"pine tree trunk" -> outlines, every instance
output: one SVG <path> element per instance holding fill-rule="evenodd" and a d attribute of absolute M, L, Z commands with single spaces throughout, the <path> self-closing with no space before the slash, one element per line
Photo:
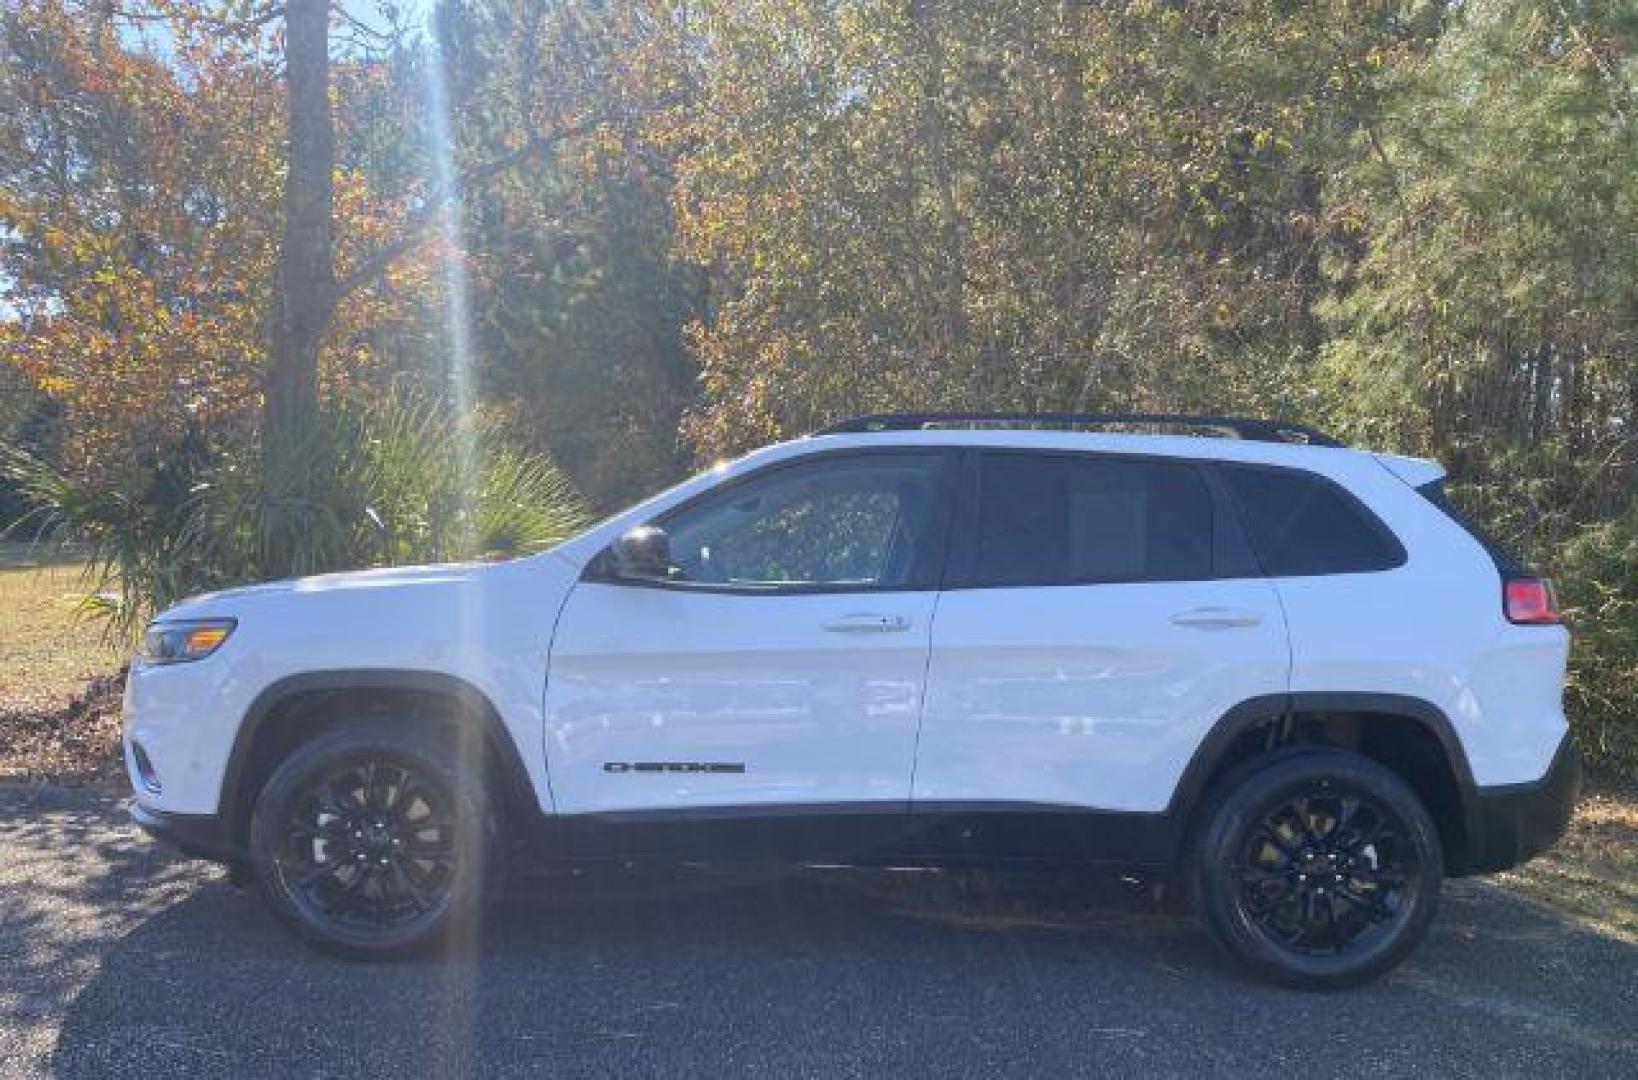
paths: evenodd
<path fill-rule="evenodd" d="M 286 0 L 286 76 L 289 150 L 284 192 L 285 219 L 280 248 L 270 331 L 262 426 L 264 476 L 287 479 L 302 426 L 318 409 L 318 353 L 334 302 L 333 203 L 334 132 L 329 100 L 328 34 L 329 0 Z"/>

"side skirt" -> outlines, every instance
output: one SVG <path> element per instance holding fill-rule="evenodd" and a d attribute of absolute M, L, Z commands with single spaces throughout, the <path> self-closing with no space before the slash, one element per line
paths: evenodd
<path fill-rule="evenodd" d="M 829 863 L 867 865 L 1083 866 L 1093 864 L 1165 868 L 1175 861 L 1181 834 L 1176 818 L 1168 813 L 1131 813 L 1023 803 L 938 803 L 909 807 L 901 803 L 712 808 L 540 816 L 535 834 L 541 857 L 554 862 L 612 861 L 679 862 Z"/>

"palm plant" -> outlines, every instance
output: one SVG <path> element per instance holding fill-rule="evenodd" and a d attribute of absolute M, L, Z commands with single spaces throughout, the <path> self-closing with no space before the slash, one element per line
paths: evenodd
<path fill-rule="evenodd" d="M 384 565 L 471 559 L 538 552 L 581 529 L 590 517 L 583 501 L 548 459 L 516 449 L 496 423 L 453 416 L 437 403 L 392 398 L 371 407 L 345 406 L 311 419 L 276 472 L 265 470 L 254 446 L 219 453 L 189 475 L 187 484 L 155 484 L 142 493 L 77 479 L 20 450 L 0 447 L 0 467 L 35 507 L 7 531 L 50 543 L 82 545 L 88 553 L 87 580 L 94 607 L 116 634 L 131 634 L 147 616 L 189 595 L 251 581 Z"/>

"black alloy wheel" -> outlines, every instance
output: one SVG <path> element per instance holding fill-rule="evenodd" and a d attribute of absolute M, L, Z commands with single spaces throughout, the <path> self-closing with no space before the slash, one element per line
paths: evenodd
<path fill-rule="evenodd" d="M 1338 955 L 1354 949 L 1367 951 L 1394 931 L 1414 905 L 1420 859 L 1404 825 L 1390 809 L 1365 794 L 1339 791 L 1329 782 L 1316 781 L 1287 795 L 1268 809 L 1247 837 L 1236 869 L 1240 884 L 1237 900 L 1241 917 L 1266 935 L 1275 946 L 1306 955 Z"/>
<path fill-rule="evenodd" d="M 276 915 L 310 945 L 354 958 L 388 958 L 454 942 L 460 930 L 474 931 L 486 889 L 495 830 L 482 780 L 482 768 L 463 761 L 452 742 L 388 721 L 345 724 L 296 749 L 273 773 L 258 799 L 251 823 L 250 861 L 261 892 Z"/>
<path fill-rule="evenodd" d="M 1188 884 L 1195 911 L 1216 941 L 1257 974 L 1278 982 L 1311 990 L 1353 986 L 1379 976 L 1402 961 L 1426 933 L 1435 911 L 1444 868 L 1437 827 L 1414 793 L 1399 776 L 1369 759 L 1344 751 L 1314 747 L 1291 750 L 1247 766 L 1225 778 L 1210 797 L 1189 855 Z"/>
<path fill-rule="evenodd" d="M 410 766 L 370 760 L 321 774 L 294 803 L 285 827 L 285 842 L 275 861 L 297 902 L 315 919 L 389 930 L 405 929 L 419 920 L 435 918 L 449 900 L 458 860 L 451 795 L 440 782 Z"/>

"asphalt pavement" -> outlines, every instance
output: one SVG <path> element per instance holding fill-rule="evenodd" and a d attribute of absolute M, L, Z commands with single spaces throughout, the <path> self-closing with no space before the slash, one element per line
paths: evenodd
<path fill-rule="evenodd" d="M 1638 947 L 1608 938 L 1482 880 L 1448 884 L 1432 936 L 1405 967 L 1366 989 L 1317 996 L 1270 987 L 1243 978 L 1187 919 L 1157 911 L 1142 892 L 1122 882 L 818 870 L 726 874 L 716 870 L 539 878 L 510 891 L 492 915 L 481 947 L 466 956 L 371 965 L 329 959 L 302 948 L 217 869 L 170 855 L 127 824 L 119 798 L 85 791 L 0 787 L 0 1076 L 405 1076 L 664 1077 L 1333 1076 L 1638 1077 Z"/>

